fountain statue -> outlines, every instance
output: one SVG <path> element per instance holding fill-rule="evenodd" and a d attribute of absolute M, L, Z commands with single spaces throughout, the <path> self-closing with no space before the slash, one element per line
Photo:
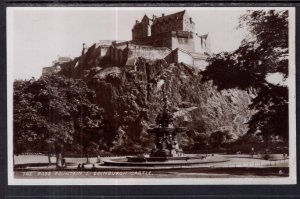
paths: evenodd
<path fill-rule="evenodd" d="M 156 120 L 157 127 L 150 129 L 148 129 L 148 133 L 154 134 L 155 136 L 155 145 L 154 149 L 150 152 L 150 157 L 178 157 L 183 156 L 182 148 L 181 150 L 179 147 L 178 141 L 177 138 L 177 134 L 183 132 L 187 129 L 180 127 L 174 128 L 173 123 L 174 118 L 168 107 L 169 103 L 166 92 L 163 89 L 163 108 L 161 112 L 157 115 Z"/>

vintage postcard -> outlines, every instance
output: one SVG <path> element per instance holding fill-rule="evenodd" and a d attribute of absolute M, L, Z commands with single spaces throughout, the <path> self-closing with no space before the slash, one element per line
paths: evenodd
<path fill-rule="evenodd" d="M 295 41 L 295 8 L 286 7 L 136 7 L 7 7 L 7 25 L 8 133 L 8 185 L 150 185 L 197 184 L 201 185 L 246 184 L 296 184 Z"/>

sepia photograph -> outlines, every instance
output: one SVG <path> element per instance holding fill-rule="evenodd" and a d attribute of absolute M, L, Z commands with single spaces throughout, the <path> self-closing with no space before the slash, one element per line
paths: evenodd
<path fill-rule="evenodd" d="M 296 158 L 295 9 L 283 7 L 7 7 L 7 95 L 8 181 L 9 185 L 148 185 L 197 184 L 201 185 L 250 184 L 296 184 Z"/>

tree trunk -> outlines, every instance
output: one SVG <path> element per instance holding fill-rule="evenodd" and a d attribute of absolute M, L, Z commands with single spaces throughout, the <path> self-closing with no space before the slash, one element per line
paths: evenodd
<path fill-rule="evenodd" d="M 97 152 L 97 163 L 101 163 L 100 149 L 98 145 Z"/>
<path fill-rule="evenodd" d="M 99 153 L 97 156 L 97 163 L 101 163 L 101 157 Z"/>
<path fill-rule="evenodd" d="M 49 150 L 48 153 L 48 163 L 51 164 L 51 154 Z"/>
<path fill-rule="evenodd" d="M 61 152 L 57 152 L 59 153 L 56 153 L 56 165 L 58 168 L 62 168 L 63 166 L 62 161 L 63 157 Z"/>
<path fill-rule="evenodd" d="M 62 143 L 56 143 L 55 145 L 56 161 L 56 167 L 58 168 L 62 168 L 64 166 L 63 163 L 63 154 L 64 144 Z"/>
<path fill-rule="evenodd" d="M 86 148 L 85 152 L 86 154 L 86 163 L 90 163 L 89 160 L 88 152 Z"/>

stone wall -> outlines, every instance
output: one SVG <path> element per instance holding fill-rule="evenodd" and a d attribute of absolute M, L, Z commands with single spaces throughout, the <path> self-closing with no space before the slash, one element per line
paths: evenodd
<path fill-rule="evenodd" d="M 118 65 L 124 65 L 126 62 L 128 55 L 128 50 L 127 48 L 123 49 L 124 50 L 111 46 L 109 50 L 109 54 L 111 62 L 112 63 Z"/>
<path fill-rule="evenodd" d="M 99 57 L 100 63 L 109 64 L 113 64 L 121 66 L 126 65 L 133 65 L 136 58 L 141 57 L 150 60 L 163 59 L 172 51 L 168 48 L 164 47 L 156 47 L 148 46 L 136 45 L 128 42 L 126 43 L 118 44 L 107 47 L 108 46 L 102 47 L 100 47 L 100 55 Z"/>
<path fill-rule="evenodd" d="M 172 36 L 171 32 L 165 32 L 167 33 L 162 33 L 158 35 L 147 37 L 144 38 L 139 40 L 140 41 L 132 41 L 133 44 L 138 45 L 143 45 L 157 47 L 166 47 L 171 48 L 172 44 L 172 39 L 171 41 Z"/>
<path fill-rule="evenodd" d="M 123 41 L 125 42 L 113 43 L 112 45 L 113 47 L 123 50 L 128 47 L 128 45 L 132 42 L 128 41 Z"/>
<path fill-rule="evenodd" d="M 163 47 L 142 46 L 139 45 L 130 45 L 128 51 L 128 57 L 126 63 L 126 65 L 133 65 L 135 61 L 136 58 L 141 57 L 145 58 L 146 59 L 153 60 L 160 59 L 164 59 L 167 55 L 171 53 L 171 51 L 169 48 Z"/>
<path fill-rule="evenodd" d="M 161 37 L 156 39 L 144 40 L 144 42 L 151 45 L 146 45 L 136 44 L 132 41 L 116 43 L 117 42 L 113 42 L 111 46 L 105 45 L 100 47 L 100 55 L 99 59 L 100 63 L 109 64 L 113 64 L 121 66 L 126 65 L 133 65 L 137 57 L 142 57 L 149 60 L 164 59 L 170 63 L 174 62 L 177 63 L 181 63 L 181 62 L 199 69 L 204 70 L 207 64 L 205 60 L 207 56 L 202 53 L 195 53 L 193 49 L 195 44 L 194 36 L 193 35 L 183 31 L 184 32 L 173 32 L 172 35 L 164 35 L 167 37 Z M 170 48 L 164 47 L 162 46 L 170 46 Z M 171 53 L 172 49 L 174 51 Z"/>
<path fill-rule="evenodd" d="M 188 65 L 193 66 L 194 62 L 192 55 L 188 52 L 184 50 L 178 48 L 174 50 L 169 54 L 169 55 L 165 57 L 165 60 L 169 63 L 180 63 L 182 62 Z"/>
<path fill-rule="evenodd" d="M 174 57 L 176 58 L 177 56 L 177 62 L 175 63 L 184 63 L 188 65 L 193 66 L 194 64 L 194 60 L 190 53 L 181 49 L 178 49 L 174 52 L 178 52 L 176 54 L 178 55 Z"/>
<path fill-rule="evenodd" d="M 193 38 L 184 37 L 180 37 L 174 36 L 176 37 L 172 37 L 172 44 L 171 49 L 174 50 L 174 49 L 179 48 L 190 52 L 194 52 L 195 48 L 194 50 L 194 42 Z"/>
<path fill-rule="evenodd" d="M 169 55 L 165 57 L 165 60 L 169 63 L 183 63 L 191 66 L 199 70 L 204 70 L 208 64 L 206 60 L 207 58 L 207 56 L 203 54 L 195 53 L 191 53 L 183 49 L 178 48 L 174 50 L 169 54 Z"/>

